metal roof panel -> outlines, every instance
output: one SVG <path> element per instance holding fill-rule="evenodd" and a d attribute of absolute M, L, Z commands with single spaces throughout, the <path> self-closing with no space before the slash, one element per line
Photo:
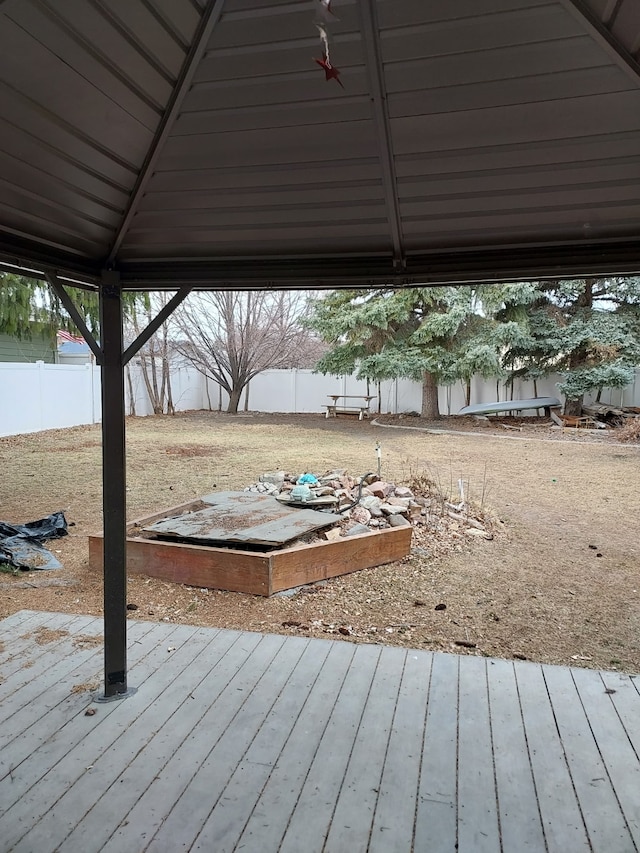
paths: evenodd
<path fill-rule="evenodd" d="M 640 49 L 640 0 L 450 0 L 333 0 L 337 19 L 328 25 L 331 60 L 339 70 L 343 89 L 313 62 L 322 54 L 314 0 L 6 0 L 0 6 L 0 104 L 6 124 L 0 143 L 0 259 L 37 259 L 74 269 L 73 255 L 96 274 L 107 258 L 132 282 L 144 259 L 144 280 L 164 282 L 168 270 L 191 277 L 188 257 L 200 258 L 198 275 L 236 265 L 235 280 L 258 281 L 264 256 L 283 281 L 318 281 L 319 270 L 336 280 L 333 265 L 348 257 L 344 278 L 361 281 L 387 270 L 394 280 L 436 270 L 417 258 L 438 257 L 438 268 L 449 276 L 461 252 L 468 260 L 460 275 L 478 275 L 483 262 L 497 268 L 492 246 L 531 248 L 515 256 L 530 269 L 561 269 L 560 245 L 577 244 L 564 266 L 575 269 L 580 258 L 606 265 L 595 246 L 608 239 L 611 269 L 628 264 L 629 253 L 616 242 L 640 238 L 640 67 L 634 54 Z"/>

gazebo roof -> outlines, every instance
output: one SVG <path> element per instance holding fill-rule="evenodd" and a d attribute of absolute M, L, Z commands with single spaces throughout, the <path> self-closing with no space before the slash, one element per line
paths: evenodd
<path fill-rule="evenodd" d="M 0 261 L 69 276 L 98 287 L 102 269 L 116 269 L 125 288 L 284 286 L 321 287 L 639 272 L 640 223 L 640 0 L 335 0 L 325 17 L 333 67 L 340 69 L 339 81 L 325 78 L 317 19 L 326 3 L 295 0 L 0 0 L 0 107 L 4 121 L 0 145 Z"/>

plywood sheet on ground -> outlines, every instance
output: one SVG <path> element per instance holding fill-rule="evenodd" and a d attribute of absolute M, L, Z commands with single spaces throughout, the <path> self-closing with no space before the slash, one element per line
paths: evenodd
<path fill-rule="evenodd" d="M 339 520 L 338 516 L 306 509 L 297 509 L 283 504 L 270 495 L 247 492 L 226 491 L 206 496 L 201 500 L 209 506 L 199 510 L 159 521 L 144 528 L 148 532 L 165 537 L 201 543 L 256 545 L 276 547 L 284 545 L 314 531 L 331 526 Z"/>

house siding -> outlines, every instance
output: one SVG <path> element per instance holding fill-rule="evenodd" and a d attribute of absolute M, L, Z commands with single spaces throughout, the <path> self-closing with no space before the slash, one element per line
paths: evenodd
<path fill-rule="evenodd" d="M 19 339 L 0 332 L 0 362 L 10 362 L 17 363 L 43 361 L 47 363 L 56 363 L 56 354 L 49 337 L 35 334 L 31 339 Z"/>

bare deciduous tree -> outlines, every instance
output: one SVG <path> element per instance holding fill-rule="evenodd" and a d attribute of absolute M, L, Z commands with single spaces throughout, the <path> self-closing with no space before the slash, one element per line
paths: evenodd
<path fill-rule="evenodd" d="M 136 359 L 140 366 L 143 380 L 155 414 L 175 414 L 175 408 L 172 396 L 170 369 L 170 356 L 172 351 L 168 323 L 164 323 L 159 329 L 140 350 Z M 158 310 L 164 306 L 172 294 L 158 293 L 145 305 L 133 305 L 128 320 L 130 332 L 137 337 Z M 128 374 L 131 414 L 135 414 L 135 399 L 130 372 Z"/>
<path fill-rule="evenodd" d="M 228 413 L 237 412 L 242 392 L 251 379 L 266 369 L 300 366 L 308 349 L 318 344 L 300 322 L 307 312 L 308 294 L 301 292 L 254 292 L 214 291 L 191 295 L 175 313 L 175 321 L 180 337 L 175 343 L 176 350 L 200 372 L 218 384 L 229 396 Z"/>

